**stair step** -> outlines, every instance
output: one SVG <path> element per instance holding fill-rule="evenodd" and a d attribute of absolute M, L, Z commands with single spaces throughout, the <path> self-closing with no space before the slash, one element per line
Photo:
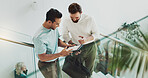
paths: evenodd
<path fill-rule="evenodd" d="M 98 72 L 98 73 L 93 72 L 92 74 L 92 78 L 114 78 L 112 75 L 108 74 L 104 75 L 102 72 Z M 119 78 L 118 76 L 117 78 Z"/>
<path fill-rule="evenodd" d="M 109 74 L 106 74 L 106 77 L 109 78 L 115 78 Z"/>
<path fill-rule="evenodd" d="M 106 75 L 105 75 L 101 72 L 96 73 L 94 72 L 93 71 L 92 78 L 107 78 Z"/>

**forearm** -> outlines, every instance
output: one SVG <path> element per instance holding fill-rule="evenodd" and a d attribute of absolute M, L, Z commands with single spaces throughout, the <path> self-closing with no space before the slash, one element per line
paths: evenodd
<path fill-rule="evenodd" d="M 55 53 L 57 54 L 39 54 L 38 56 L 41 61 L 47 61 L 55 59 L 62 56 L 61 55 L 60 53 Z"/>
<path fill-rule="evenodd" d="M 58 42 L 58 46 L 63 47 L 69 46 L 61 40 L 59 38 Z"/>
<path fill-rule="evenodd" d="M 42 61 L 48 61 L 61 57 L 66 56 L 71 54 L 69 53 L 73 53 L 71 51 L 72 49 L 67 51 L 66 49 L 68 48 L 66 46 L 60 53 L 52 54 L 48 54 L 44 53 L 42 54 L 38 54 L 39 59 Z"/>
<path fill-rule="evenodd" d="M 74 44 L 71 39 L 68 43 L 69 44 Z"/>

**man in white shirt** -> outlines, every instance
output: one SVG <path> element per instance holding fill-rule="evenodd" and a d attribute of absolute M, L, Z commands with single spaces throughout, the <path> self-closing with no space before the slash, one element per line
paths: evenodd
<path fill-rule="evenodd" d="M 77 45 L 84 44 L 90 41 L 92 41 L 98 38 L 99 37 L 99 33 L 96 25 L 95 24 L 95 23 L 92 17 L 88 16 L 89 15 L 82 14 L 82 10 L 80 5 L 76 3 L 73 3 L 69 6 L 68 10 L 70 14 L 70 18 L 65 19 L 63 22 L 63 38 L 66 42 L 70 44 Z M 80 59 L 88 69 L 88 71 L 89 69 L 92 75 L 95 60 L 96 56 L 97 46 L 95 43 L 96 42 L 93 42 L 89 44 L 83 46 L 81 50 L 82 51 L 80 55 L 78 56 L 82 57 Z M 70 37 L 71 34 L 71 39 Z"/>

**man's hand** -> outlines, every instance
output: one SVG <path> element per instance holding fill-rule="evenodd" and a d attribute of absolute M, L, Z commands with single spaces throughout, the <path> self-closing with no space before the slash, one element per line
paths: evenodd
<path fill-rule="evenodd" d="M 83 36 L 79 36 L 81 39 L 77 41 L 81 44 L 84 44 L 85 42 L 85 40 Z"/>
<path fill-rule="evenodd" d="M 72 54 L 70 53 L 74 53 L 70 50 L 73 50 L 71 49 L 67 51 L 66 49 L 68 48 L 66 46 L 60 53 L 61 56 L 66 56 Z"/>
<path fill-rule="evenodd" d="M 69 44 L 68 43 L 67 48 L 75 46 L 76 45 Z"/>
<path fill-rule="evenodd" d="M 83 44 L 90 41 L 94 40 L 94 37 L 93 36 L 85 37 L 85 38 L 82 36 L 78 36 L 82 39 L 78 40 L 80 44 Z"/>
<path fill-rule="evenodd" d="M 73 43 L 71 39 L 68 43 L 69 44 L 73 45 L 71 46 L 75 46 L 77 45 Z"/>

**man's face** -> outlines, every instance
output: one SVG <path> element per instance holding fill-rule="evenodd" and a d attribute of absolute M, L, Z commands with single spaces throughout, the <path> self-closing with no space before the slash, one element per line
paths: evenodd
<path fill-rule="evenodd" d="M 61 23 L 61 18 L 57 18 L 54 20 L 56 21 L 51 24 L 51 26 L 52 24 L 51 29 L 55 30 L 58 26 L 59 28 L 60 21 Z"/>
<path fill-rule="evenodd" d="M 73 22 L 76 23 L 78 22 L 81 16 L 81 13 L 79 12 L 74 13 L 76 14 L 71 14 L 70 12 L 70 17 Z"/>

